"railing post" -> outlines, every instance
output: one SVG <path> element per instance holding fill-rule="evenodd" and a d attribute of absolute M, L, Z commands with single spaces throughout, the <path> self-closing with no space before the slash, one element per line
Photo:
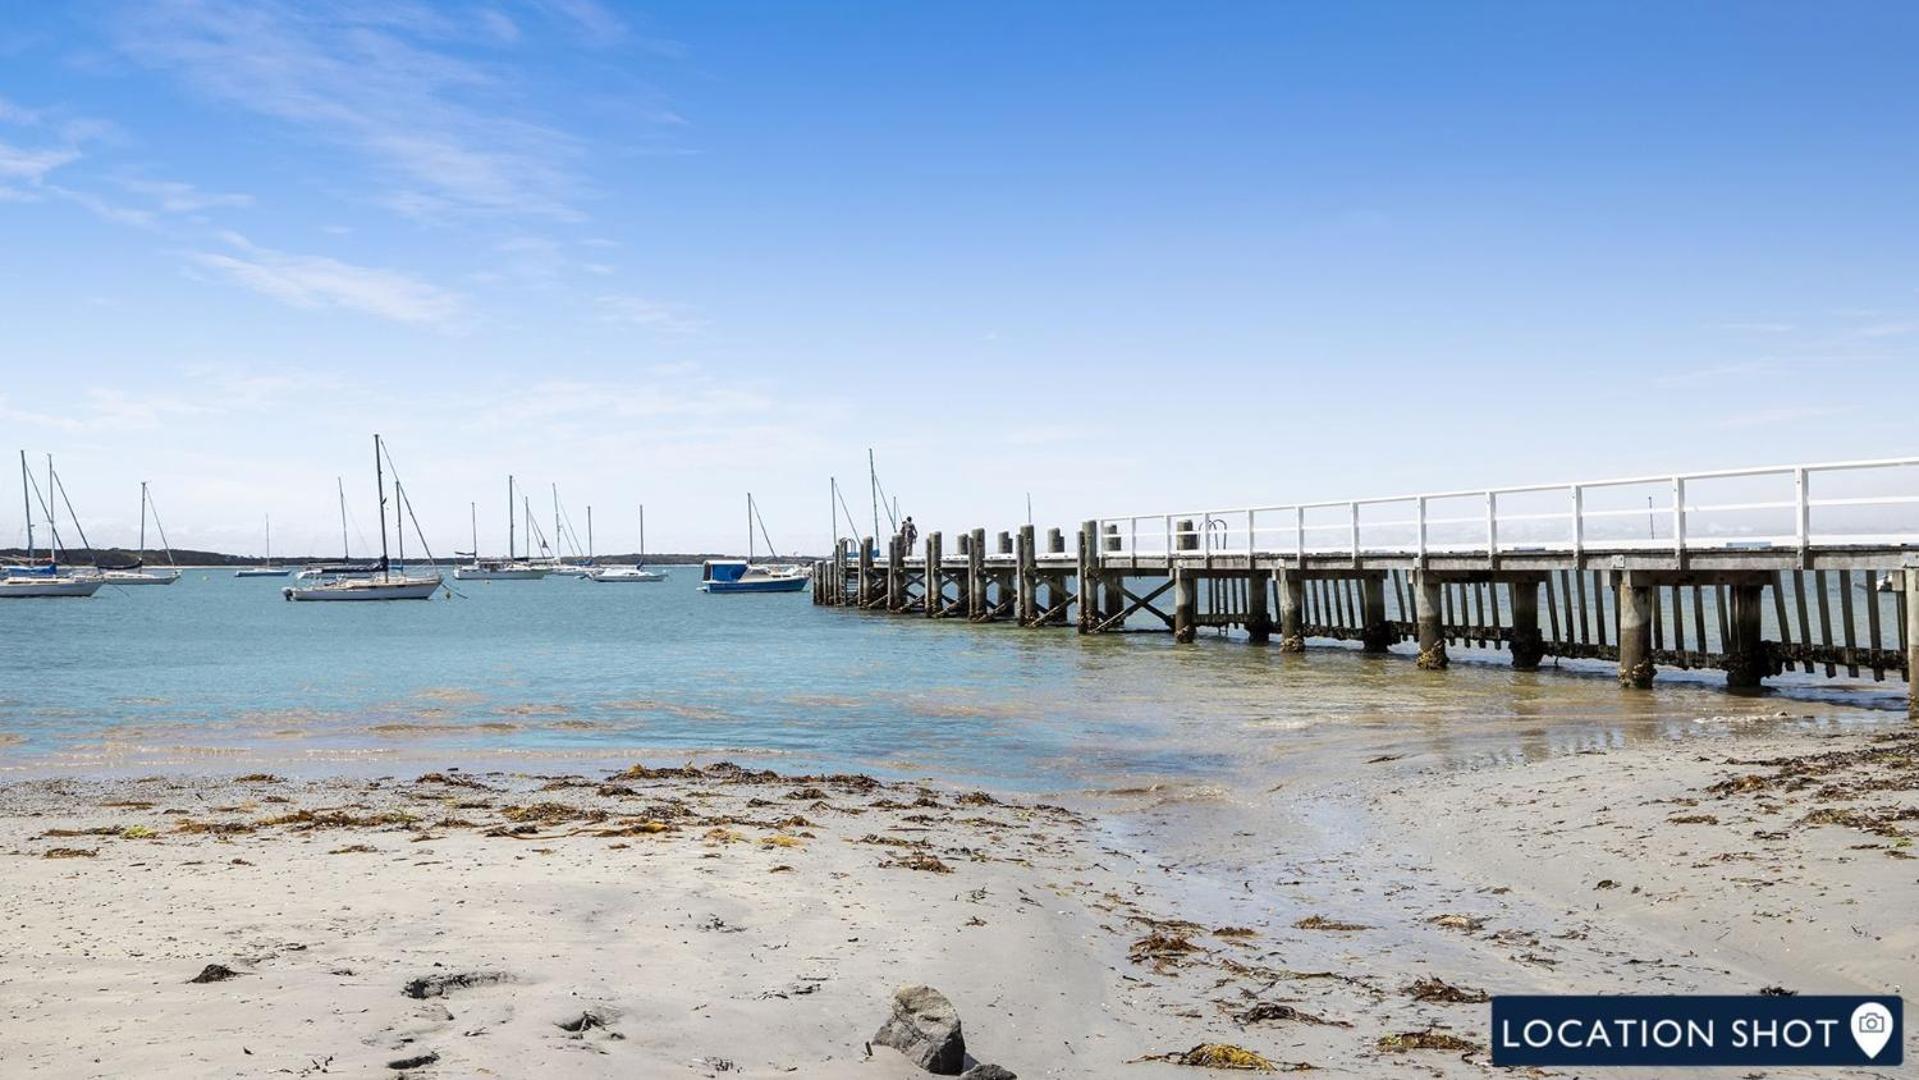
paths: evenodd
<path fill-rule="evenodd" d="M 1672 481 L 1673 501 L 1674 547 L 1676 560 L 1682 569 L 1684 565 L 1686 543 L 1685 512 L 1685 481 L 1683 477 L 1674 477 Z"/>
<path fill-rule="evenodd" d="M 1582 567 L 1583 547 L 1583 491 L 1580 485 L 1575 484 L 1571 486 L 1572 504 L 1572 540 L 1574 565 L 1576 569 Z"/>
<path fill-rule="evenodd" d="M 1498 552 L 1497 525 L 1497 493 L 1493 491 L 1487 491 L 1485 496 L 1486 502 L 1485 510 L 1489 565 L 1496 565 Z"/>
<path fill-rule="evenodd" d="M 1256 550 L 1256 534 L 1255 519 L 1256 511 L 1249 509 L 1246 513 L 1246 530 L 1247 552 L 1250 567 L 1252 558 Z"/>
<path fill-rule="evenodd" d="M 1296 569 L 1303 572 L 1305 568 L 1304 515 L 1304 509 L 1301 505 L 1294 508 L 1295 527 Z"/>
<path fill-rule="evenodd" d="M 1810 513 L 1808 475 L 1805 467 L 1794 468 L 1795 500 L 1795 536 L 1799 569 L 1807 568 L 1809 561 L 1810 531 Z"/>
<path fill-rule="evenodd" d="M 1427 500 L 1425 496 L 1417 496 L 1416 501 L 1416 524 L 1417 532 L 1416 555 L 1419 565 L 1423 568 L 1426 559 L 1428 542 L 1427 512 Z"/>
<path fill-rule="evenodd" d="M 1352 563 L 1355 568 L 1359 567 L 1361 550 L 1359 504 L 1356 502 L 1349 502 L 1350 543 Z"/>

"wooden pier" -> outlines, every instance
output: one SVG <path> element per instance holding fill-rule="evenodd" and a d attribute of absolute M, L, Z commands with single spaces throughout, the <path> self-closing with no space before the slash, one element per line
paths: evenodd
<path fill-rule="evenodd" d="M 1124 516 L 1084 521 L 1070 538 L 1059 529 L 926 534 L 920 551 L 841 539 L 833 557 L 814 566 L 813 602 L 874 612 L 1034 627 L 1075 626 L 1081 634 L 1157 631 L 1185 644 L 1207 629 L 1296 652 L 1313 640 L 1351 642 L 1374 654 L 1414 642 L 1418 669 L 1444 670 L 1452 647 L 1503 650 L 1516 668 L 1533 669 L 1549 656 L 1613 661 L 1623 687 L 1648 688 L 1661 668 L 1721 670 L 1729 688 L 1750 689 L 1786 672 L 1907 682 L 1911 713 L 1919 715 L 1910 679 L 1919 648 L 1919 458 L 1763 468 L 1305 504 Z"/>

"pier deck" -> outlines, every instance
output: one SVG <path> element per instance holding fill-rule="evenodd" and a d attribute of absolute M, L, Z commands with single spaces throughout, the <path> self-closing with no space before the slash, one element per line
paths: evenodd
<path fill-rule="evenodd" d="M 1723 670 L 1732 688 L 1754 688 L 1784 672 L 1907 680 L 1914 714 L 1919 715 L 1909 676 L 1919 657 L 1919 457 L 1749 469 L 1343 501 L 1121 516 L 1084 521 L 1068 541 L 1060 529 L 963 532 L 949 548 L 942 532 L 927 533 L 920 551 L 842 539 L 833 557 L 814 566 L 814 603 L 870 611 L 1041 627 L 1075 626 L 1082 634 L 1162 630 L 1187 643 L 1206 627 L 1297 652 L 1313 639 L 1356 642 L 1371 652 L 1414 641 L 1420 669 L 1444 670 L 1450 646 L 1505 650 L 1517 668 L 1535 668 L 1546 656 L 1616 661 L 1623 686 L 1649 688 L 1659 667 Z"/>

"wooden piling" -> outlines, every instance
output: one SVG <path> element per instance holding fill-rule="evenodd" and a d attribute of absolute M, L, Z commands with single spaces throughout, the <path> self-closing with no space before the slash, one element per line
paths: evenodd
<path fill-rule="evenodd" d="M 1445 585 L 1430 572 L 1422 569 L 1414 571 L 1414 589 L 1416 593 L 1416 623 L 1418 647 L 1417 667 L 1427 670 L 1443 670 L 1449 665 L 1442 621 L 1442 599 Z"/>
<path fill-rule="evenodd" d="M 1304 577 L 1298 568 L 1275 570 L 1276 586 L 1279 616 L 1280 649 L 1284 652 L 1304 652 L 1304 640 L 1302 615 L 1305 604 Z"/>
<path fill-rule="evenodd" d="M 876 585 L 874 575 L 872 552 L 874 541 L 872 537 L 867 537 L 862 540 L 857 562 L 857 606 L 863 609 L 870 606 Z"/>
<path fill-rule="evenodd" d="M 1642 575 L 1623 572 L 1617 575 L 1614 586 L 1618 600 L 1618 613 L 1616 623 L 1618 634 L 1618 678 L 1623 687 L 1645 689 L 1653 685 L 1654 667 L 1652 658 L 1649 585 Z M 1602 641 L 1604 632 L 1602 621 L 1601 628 Z"/>
<path fill-rule="evenodd" d="M 1373 573 L 1360 579 L 1360 639 L 1364 653 L 1386 653 L 1396 636 L 1386 618 L 1386 597 L 1384 575 Z"/>
<path fill-rule="evenodd" d="M 1265 644 L 1269 642 L 1272 628 L 1269 612 L 1269 597 L 1271 590 L 1272 576 L 1270 571 L 1256 569 L 1249 571 L 1246 585 L 1246 617 L 1245 626 L 1250 643 Z"/>
<path fill-rule="evenodd" d="M 1919 719 L 1919 568 L 1909 568 L 1902 571 L 1903 581 L 1903 617 L 1906 669 L 1909 700 L 1909 718 Z"/>
<path fill-rule="evenodd" d="M 947 613 L 945 598 L 945 577 L 943 565 L 943 538 L 941 532 L 933 531 L 926 536 L 925 568 L 926 576 L 924 613 L 929 618 L 943 618 Z"/>
<path fill-rule="evenodd" d="M 1016 619 L 1019 626 L 1032 626 L 1036 624 L 1038 615 L 1037 600 L 1036 559 L 1034 526 L 1025 524 L 1019 530 L 1016 555 L 1016 592 L 1017 598 Z"/>
<path fill-rule="evenodd" d="M 1537 669 L 1544 654 L 1544 642 L 1540 631 L 1539 606 L 1540 580 L 1530 579 L 1511 581 L 1508 586 L 1512 624 L 1509 641 L 1513 667 L 1518 670 L 1532 671 Z"/>
<path fill-rule="evenodd" d="M 984 564 L 985 552 L 985 529 L 976 527 L 970 534 L 967 546 L 967 616 L 976 621 L 988 619 L 991 615 L 986 605 L 987 593 L 987 581 Z"/>
<path fill-rule="evenodd" d="M 1751 582 L 1740 582 L 1730 587 L 1729 637 L 1723 648 L 1728 688 L 1759 688 L 1764 675 L 1775 673 L 1762 635 L 1763 585 Z"/>
<path fill-rule="evenodd" d="M 1076 584 L 1077 598 L 1076 602 L 1078 631 L 1083 634 L 1091 633 L 1098 622 L 1096 606 L 1096 587 L 1098 558 L 1097 543 L 1097 521 L 1083 521 L 1079 534 Z"/>

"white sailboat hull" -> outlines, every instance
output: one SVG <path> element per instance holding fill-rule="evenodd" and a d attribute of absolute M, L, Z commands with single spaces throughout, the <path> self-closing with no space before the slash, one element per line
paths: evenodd
<path fill-rule="evenodd" d="M 122 585 L 172 585 L 182 576 L 179 569 L 165 569 L 120 571 L 105 571 L 101 576 L 107 584 Z"/>
<path fill-rule="evenodd" d="M 329 583 L 302 587 L 289 586 L 283 589 L 283 596 L 290 601 L 359 601 L 422 600 L 430 599 L 442 586 L 443 580 L 439 575 L 421 578 L 349 579 Z"/>
<path fill-rule="evenodd" d="M 290 571 L 286 568 L 260 567 L 236 569 L 233 576 L 237 578 L 248 577 L 286 577 Z"/>
<path fill-rule="evenodd" d="M 21 577 L 0 580 L 0 598 L 37 598 L 90 597 L 104 585 L 104 581 L 98 578 L 51 577 L 40 578 Z"/>
<path fill-rule="evenodd" d="M 549 571 L 543 567 L 526 567 L 522 566 L 506 567 L 463 566 L 454 568 L 453 575 L 457 580 L 537 580 L 546 577 Z"/>

